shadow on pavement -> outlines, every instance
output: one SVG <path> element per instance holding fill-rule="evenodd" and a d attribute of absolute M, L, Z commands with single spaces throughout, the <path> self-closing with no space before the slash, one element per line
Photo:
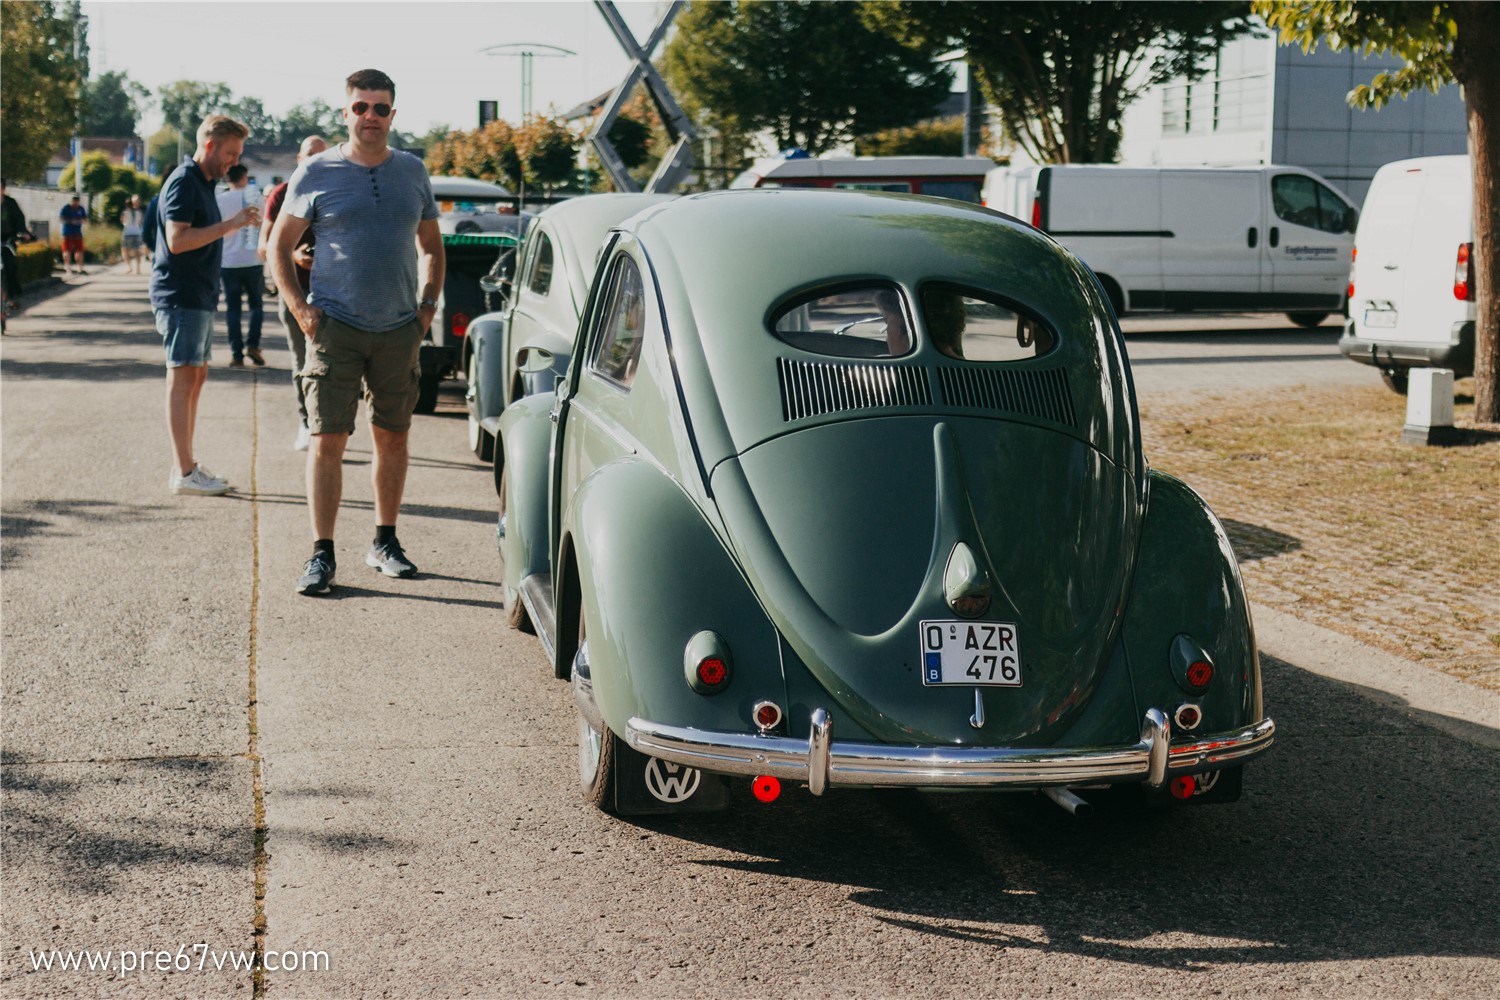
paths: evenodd
<path fill-rule="evenodd" d="M 1299 539 L 1273 529 L 1223 518 L 1222 522 L 1230 539 L 1238 562 L 1242 564 L 1277 556 L 1300 549 L 1302 545 Z"/>
<path fill-rule="evenodd" d="M 799 789 L 769 807 L 758 806 L 742 781 L 733 785 L 727 812 L 639 825 L 762 860 L 702 859 L 699 864 L 785 880 L 861 886 L 848 896 L 877 920 L 931 935 L 1011 948 L 1062 952 L 1165 969 L 1414 956 L 1497 956 L 1500 920 L 1494 901 L 1500 891 L 1500 800 L 1493 778 L 1500 755 L 1428 727 L 1419 715 L 1373 703 L 1349 687 L 1265 656 L 1269 711 L 1279 724 L 1277 745 L 1247 770 L 1245 796 L 1239 803 L 1159 811 L 1111 802 L 1091 820 L 1078 820 L 1037 795 L 832 791 L 819 801 Z"/>

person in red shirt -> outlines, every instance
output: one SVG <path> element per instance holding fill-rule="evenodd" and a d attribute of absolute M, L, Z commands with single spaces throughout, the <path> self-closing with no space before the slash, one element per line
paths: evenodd
<path fill-rule="evenodd" d="M 286 332 L 288 344 L 294 358 L 293 380 L 299 409 L 300 425 L 294 444 L 294 450 L 303 451 L 308 449 L 311 437 L 308 425 L 303 383 L 301 374 L 306 358 L 306 337 L 283 297 L 278 308 L 278 316 Z M 288 183 L 282 182 L 271 190 L 266 199 L 264 220 L 259 239 L 258 251 L 262 261 L 267 258 L 271 232 L 282 207 Z M 297 278 L 304 293 L 308 292 L 315 240 L 313 229 L 309 226 L 294 250 Z M 298 162 L 327 150 L 327 143 L 322 137 L 314 135 L 304 139 L 297 155 Z"/>

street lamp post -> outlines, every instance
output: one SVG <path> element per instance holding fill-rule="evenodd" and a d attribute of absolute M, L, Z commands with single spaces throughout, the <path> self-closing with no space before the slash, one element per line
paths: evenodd
<path fill-rule="evenodd" d="M 518 42 L 492 46 L 479 50 L 484 54 L 493 56 L 514 57 L 520 59 L 521 75 L 521 101 L 523 122 L 532 112 L 533 74 L 533 62 L 535 58 L 564 58 L 578 54 L 572 50 L 552 45 L 541 43 Z"/>

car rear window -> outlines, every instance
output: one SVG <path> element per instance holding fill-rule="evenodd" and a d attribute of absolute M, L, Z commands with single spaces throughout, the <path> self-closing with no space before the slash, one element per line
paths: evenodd
<path fill-rule="evenodd" d="M 894 285 L 872 284 L 821 291 L 794 301 L 776 315 L 771 327 L 778 338 L 795 347 L 812 353 L 841 357 L 878 358 L 898 357 L 909 353 L 913 347 L 912 324 L 902 295 Z"/>
<path fill-rule="evenodd" d="M 922 287 L 920 297 L 925 328 L 939 351 L 953 358 L 983 362 L 1015 362 L 1042 356 L 1050 352 L 1057 343 L 1056 335 L 1045 322 L 1019 306 L 984 292 L 942 283 L 929 283 Z"/>

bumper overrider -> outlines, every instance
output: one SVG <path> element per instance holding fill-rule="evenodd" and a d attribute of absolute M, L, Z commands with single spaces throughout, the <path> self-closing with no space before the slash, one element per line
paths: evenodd
<path fill-rule="evenodd" d="M 821 795 L 830 784 L 870 787 L 1000 787 L 1021 788 L 1139 782 L 1156 790 L 1174 776 L 1211 771 L 1243 763 L 1267 750 L 1274 741 L 1275 724 L 1269 717 L 1242 729 L 1173 741 L 1168 716 L 1153 707 L 1145 713 L 1138 743 L 1122 746 L 1042 748 L 909 746 L 832 740 L 832 720 L 824 709 L 813 710 L 807 739 L 774 735 L 700 730 L 631 718 L 623 735 L 631 747 L 644 754 L 714 773 L 754 776 L 771 775 L 785 781 L 805 782 L 813 794 Z"/>

